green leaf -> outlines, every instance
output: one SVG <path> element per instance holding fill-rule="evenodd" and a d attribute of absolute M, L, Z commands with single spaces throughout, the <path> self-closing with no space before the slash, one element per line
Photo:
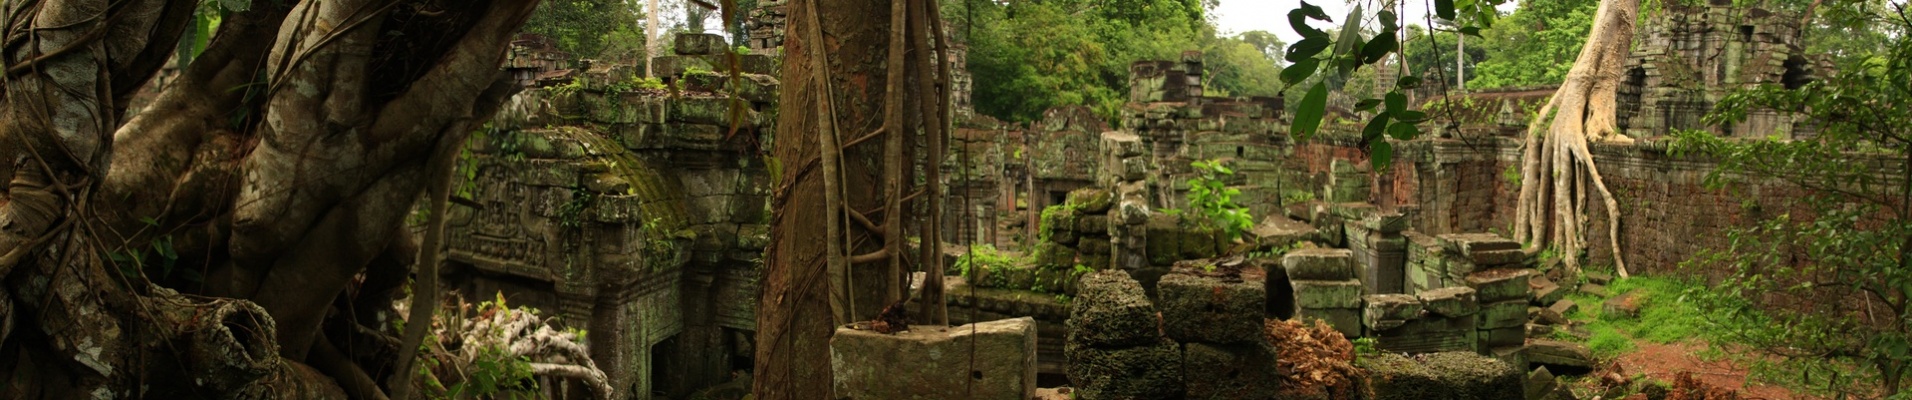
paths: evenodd
<path fill-rule="evenodd" d="M 1391 144 L 1386 141 L 1373 141 L 1369 143 L 1370 151 L 1370 165 L 1377 171 L 1385 170 L 1391 165 L 1393 157 L 1393 149 Z"/>
<path fill-rule="evenodd" d="M 1387 129 L 1388 135 L 1398 140 L 1411 140 L 1419 134 L 1418 130 L 1415 124 L 1411 122 L 1400 121 L 1390 124 Z"/>
<path fill-rule="evenodd" d="M 1456 19 L 1456 13 L 1454 0 L 1435 0 L 1434 2 L 1436 14 L 1439 18 L 1452 21 Z"/>
<path fill-rule="evenodd" d="M 1324 37 L 1311 37 L 1302 40 L 1290 46 L 1287 50 L 1285 59 L 1290 62 L 1300 62 L 1304 59 L 1311 58 L 1318 54 L 1327 47 L 1331 43 Z"/>
<path fill-rule="evenodd" d="M 1362 7 L 1357 3 L 1353 8 L 1347 17 L 1340 31 L 1340 38 L 1336 41 L 1335 56 L 1339 56 L 1347 54 L 1351 51 L 1360 48 L 1355 46 L 1360 42 L 1360 23 Z"/>
<path fill-rule="evenodd" d="M 1390 114 L 1397 115 L 1406 110 L 1406 105 L 1407 99 L 1404 93 L 1397 91 L 1391 91 L 1385 94 L 1385 99 L 1386 111 Z"/>
<path fill-rule="evenodd" d="M 1414 122 L 1419 122 L 1425 120 L 1426 116 L 1425 112 L 1416 110 L 1404 110 L 1399 113 L 1394 114 L 1396 119 Z"/>
<path fill-rule="evenodd" d="M 1396 86 L 1399 89 L 1413 89 L 1418 87 L 1422 80 L 1422 79 L 1416 76 L 1408 75 L 1404 75 L 1397 79 Z"/>
<path fill-rule="evenodd" d="M 1384 113 L 1380 113 L 1373 117 L 1364 128 L 1362 134 L 1363 140 L 1371 141 L 1380 137 L 1386 130 L 1389 120 L 1388 115 Z"/>
<path fill-rule="evenodd" d="M 1304 38 L 1312 38 L 1319 37 L 1325 39 L 1326 34 L 1306 23 L 1308 17 L 1303 9 L 1294 9 L 1288 15 L 1291 29 Z"/>
<path fill-rule="evenodd" d="M 1478 38 L 1481 38 L 1480 31 L 1481 27 L 1469 26 L 1464 26 L 1458 30 L 1461 34 Z"/>
<path fill-rule="evenodd" d="M 1327 92 L 1326 84 L 1318 82 L 1304 95 L 1291 125 L 1290 134 L 1304 139 L 1312 136 L 1319 127 L 1325 111 Z"/>
<path fill-rule="evenodd" d="M 1318 6 L 1313 5 L 1305 1 L 1301 1 L 1298 11 L 1301 11 L 1306 17 L 1328 22 L 1332 22 L 1324 10 Z"/>
<path fill-rule="evenodd" d="M 1361 47 L 1362 64 L 1372 64 L 1379 61 L 1387 55 L 1396 50 L 1398 46 L 1397 39 L 1394 35 L 1396 31 L 1390 28 L 1378 34 L 1368 42 Z"/>
<path fill-rule="evenodd" d="M 1295 61 L 1285 69 L 1281 69 L 1281 82 L 1287 82 L 1287 84 L 1298 84 L 1309 77 L 1314 77 L 1314 71 L 1321 66 L 1321 59 L 1312 59 L 1312 57 L 1305 57 L 1300 61 Z"/>
<path fill-rule="evenodd" d="M 1282 81 L 1289 85 L 1297 84 L 1301 82 L 1314 74 L 1318 68 L 1319 60 L 1312 58 L 1306 58 L 1302 60 L 1295 62 L 1282 70 L 1281 75 Z"/>
<path fill-rule="evenodd" d="M 1355 107 L 1357 111 L 1369 111 L 1381 103 L 1381 99 L 1367 98 L 1368 99 L 1363 99 L 1357 102 Z"/>
<path fill-rule="evenodd" d="M 1397 15 L 1388 10 L 1382 10 L 1377 15 L 1377 19 L 1381 20 L 1385 31 L 1393 31 L 1398 29 Z"/>

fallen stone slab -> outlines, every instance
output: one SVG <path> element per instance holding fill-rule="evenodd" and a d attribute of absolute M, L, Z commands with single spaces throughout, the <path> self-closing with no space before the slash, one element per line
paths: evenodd
<path fill-rule="evenodd" d="M 1503 250 L 1520 250 L 1521 247 L 1519 243 L 1496 234 L 1490 233 L 1461 233 L 1457 234 L 1440 234 L 1435 237 L 1445 249 L 1458 254 L 1466 255 L 1472 258 L 1472 254 L 1480 252 Z"/>
<path fill-rule="evenodd" d="M 1525 398 L 1530 399 L 1540 399 L 1555 389 L 1558 385 L 1556 378 L 1545 366 L 1536 368 L 1528 375 L 1525 386 Z"/>
<path fill-rule="evenodd" d="M 1203 343 L 1187 343 L 1183 355 L 1188 399 L 1273 399 L 1281 380 L 1274 349 L 1264 341 L 1260 343 L 1232 345 L 1223 345 Z"/>
<path fill-rule="evenodd" d="M 1610 284 L 1613 279 L 1613 275 L 1609 273 L 1596 271 L 1585 271 L 1583 274 L 1587 281 L 1596 284 L 1605 285 Z"/>
<path fill-rule="evenodd" d="M 1266 293 L 1263 282 L 1256 280 L 1228 282 L 1220 278 L 1171 273 L 1157 282 L 1165 333 L 1176 340 L 1229 344 L 1264 342 L 1261 330 L 1266 302 Z"/>
<path fill-rule="evenodd" d="M 1566 325 L 1570 322 L 1565 316 L 1550 308 L 1540 308 L 1537 313 L 1538 315 L 1532 320 L 1536 323 L 1544 325 Z"/>
<path fill-rule="evenodd" d="M 1519 249 L 1509 249 L 1507 250 L 1479 250 L 1468 254 L 1468 258 L 1477 265 L 1486 266 L 1501 266 L 1520 265 L 1527 261 L 1527 255 Z"/>
<path fill-rule="evenodd" d="M 1363 324 L 1371 330 L 1383 330 L 1399 326 L 1408 320 L 1419 319 L 1424 307 L 1417 296 L 1403 294 L 1364 295 L 1364 309 Z"/>
<path fill-rule="evenodd" d="M 1313 248 L 1291 251 L 1283 257 L 1283 266 L 1291 280 L 1315 280 L 1332 281 L 1356 279 L 1356 269 L 1352 251 L 1347 249 Z"/>
<path fill-rule="evenodd" d="M 1389 353 L 1363 358 L 1358 364 L 1369 371 L 1369 386 L 1374 400 L 1444 399 L 1521 400 L 1524 392 L 1522 387 L 1523 377 L 1518 369 L 1497 359 L 1481 356 L 1472 352 L 1441 352 L 1410 357 Z"/>
<path fill-rule="evenodd" d="M 1530 277 L 1529 286 L 1534 303 L 1540 305 L 1550 305 L 1563 299 L 1568 292 L 1543 275 L 1536 274 Z"/>
<path fill-rule="evenodd" d="M 1571 299 L 1563 299 L 1547 307 L 1550 310 L 1563 316 L 1568 316 L 1578 309 L 1578 305 Z"/>
<path fill-rule="evenodd" d="M 1584 284 L 1579 287 L 1579 291 L 1584 294 L 1603 298 L 1610 297 L 1611 295 L 1603 284 Z"/>
<path fill-rule="evenodd" d="M 1467 275 L 1465 279 L 1466 284 L 1476 290 L 1476 297 L 1479 301 L 1486 302 L 1509 300 L 1518 300 L 1527 301 L 1530 296 L 1529 279 L 1534 273 L 1532 269 L 1516 268 L 1499 268 L 1479 271 Z"/>
<path fill-rule="evenodd" d="M 1527 357 L 1530 363 L 1549 367 L 1553 371 L 1557 373 L 1565 373 L 1571 371 L 1576 374 L 1588 372 L 1594 365 L 1594 359 L 1590 350 L 1587 346 L 1576 343 L 1544 339 L 1537 339 L 1527 342 Z"/>
<path fill-rule="evenodd" d="M 1080 279 L 1077 297 L 1072 301 L 1068 323 L 1070 327 L 1068 342 L 1099 346 L 1118 346 L 1147 344 L 1152 343 L 1160 337 L 1160 324 L 1154 307 L 1138 282 L 1130 278 L 1125 271 L 1099 271 L 1085 275 Z"/>
<path fill-rule="evenodd" d="M 1603 302 L 1602 309 L 1604 315 L 1621 316 L 1632 318 L 1638 317 L 1642 307 L 1647 300 L 1645 292 L 1640 289 L 1634 289 L 1620 295 L 1609 298 Z"/>
<path fill-rule="evenodd" d="M 1425 309 L 1434 314 L 1451 317 L 1466 317 L 1474 315 L 1479 312 L 1479 304 L 1476 298 L 1476 292 L 1473 288 L 1465 287 L 1448 287 L 1423 291 L 1419 295 Z"/>
<path fill-rule="evenodd" d="M 847 327 L 839 328 L 829 342 L 836 395 L 853 399 L 942 399 L 953 393 L 970 393 L 973 398 L 1004 399 L 1028 399 L 1036 389 L 1036 365 L 1037 343 L 1036 324 L 1033 318 L 1023 317 L 954 327 L 938 326 L 914 326 L 909 330 L 891 335 Z"/>
<path fill-rule="evenodd" d="M 1119 348 L 1099 348 L 1070 343 L 1064 347 L 1069 363 L 1066 374 L 1076 392 L 1077 399 L 1087 400 L 1108 399 L 1169 399 L 1182 398 L 1185 392 L 1182 356 L 1179 345 L 1171 340 L 1163 340 L 1157 344 Z"/>
<path fill-rule="evenodd" d="M 1531 323 L 1526 325 L 1527 335 L 1529 337 L 1546 337 L 1550 335 L 1554 332 L 1555 327 L 1551 325 L 1533 324 Z"/>
<path fill-rule="evenodd" d="M 1303 308 L 1316 308 L 1357 309 L 1361 308 L 1361 297 L 1364 292 L 1362 284 L 1359 280 L 1324 281 L 1314 280 L 1292 280 L 1291 284 L 1294 290 L 1297 306 Z"/>

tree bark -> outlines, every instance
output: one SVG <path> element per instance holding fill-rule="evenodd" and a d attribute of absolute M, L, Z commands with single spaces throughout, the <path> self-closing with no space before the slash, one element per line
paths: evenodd
<path fill-rule="evenodd" d="M 354 316 L 331 309 L 355 276 L 394 244 L 434 148 L 489 116 L 509 92 L 498 68 L 508 39 L 536 4 L 535 0 L 456 2 L 399 1 L 255 2 L 250 10 L 230 14 L 209 46 L 145 111 L 123 121 L 120 115 L 131 96 L 171 57 L 198 1 L 172 0 L 7 0 L 5 99 L 0 102 L 0 177 L 11 181 L 0 202 L 0 269 L 11 328 L 0 339 L 0 352 L 33 361 L 33 384 L 8 386 L 0 398 L 179 395 L 187 397 L 342 397 L 337 384 L 303 364 L 327 315 Z M 278 366 L 266 371 L 182 370 L 168 360 L 240 360 Z M 178 267 L 205 274 L 202 283 L 167 276 L 158 264 L 153 248 L 162 240 L 177 248 Z M 181 322 L 168 310 L 204 308 L 195 304 L 232 304 L 236 311 Z M 212 352 L 188 353 L 193 346 L 156 346 L 188 332 L 229 332 L 226 338 L 191 339 Z M 343 362 L 348 370 L 326 372 L 362 374 L 363 367 Z M 150 283 L 149 278 L 186 290 L 188 295 Z M 221 322 L 215 329 L 193 328 L 193 323 Z M 408 268 L 406 263 L 380 263 L 381 268 Z"/>
<path fill-rule="evenodd" d="M 902 284 L 899 261 L 904 256 L 905 224 L 914 214 L 902 205 L 913 168 L 907 156 L 893 157 L 914 134 L 904 117 L 915 111 L 889 91 L 903 89 L 909 69 L 902 61 L 920 64 L 923 60 L 909 60 L 891 44 L 904 45 L 893 24 L 871 23 L 902 16 L 894 4 L 873 0 L 811 0 L 790 3 L 782 76 L 781 109 L 819 111 L 781 113 L 777 125 L 775 158 L 782 165 L 779 185 L 773 194 L 772 242 L 769 249 L 758 316 L 757 346 L 753 393 L 756 399 L 833 399 L 828 343 L 837 322 L 868 318 L 901 297 Z M 845 266 L 833 270 L 829 265 L 831 241 L 841 241 Z M 836 158 L 837 188 L 826 188 L 824 157 Z M 855 223 L 839 223 L 841 237 L 815 234 L 815 228 L 846 218 Z M 864 139 L 875 134 L 886 135 L 885 146 L 859 145 Z M 822 148 L 833 141 L 844 147 L 831 156 Z M 833 215 L 837 201 L 845 215 Z M 867 221 L 881 217 L 881 225 Z"/>
<path fill-rule="evenodd" d="M 1585 208 L 1590 197 L 1583 185 L 1588 181 L 1598 191 L 1608 217 L 1609 239 L 1616 269 L 1621 278 L 1629 275 L 1621 253 L 1618 234 L 1619 210 L 1588 149 L 1591 141 L 1631 142 L 1616 130 L 1617 89 L 1621 80 L 1622 64 L 1628 55 L 1640 0 L 1605 0 L 1599 6 L 1589 38 L 1563 84 L 1539 112 L 1523 147 L 1521 187 L 1516 209 L 1515 239 L 1526 244 L 1526 252 L 1533 253 L 1550 248 L 1557 251 L 1569 271 L 1579 271 L 1579 255 L 1587 243 L 1583 232 Z"/>

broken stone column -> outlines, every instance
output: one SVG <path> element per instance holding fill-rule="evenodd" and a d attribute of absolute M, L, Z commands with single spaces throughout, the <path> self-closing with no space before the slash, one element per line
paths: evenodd
<path fill-rule="evenodd" d="M 1527 310 L 1530 296 L 1528 279 L 1533 271 L 1528 269 L 1497 268 L 1471 273 L 1465 280 L 1468 285 L 1476 290 L 1476 295 L 1481 305 L 1478 323 L 1480 348 L 1484 351 L 1505 347 L 1516 347 L 1525 344 Z"/>
<path fill-rule="evenodd" d="M 1283 266 L 1292 286 L 1298 315 L 1302 320 L 1315 319 L 1324 320 L 1347 337 L 1354 338 L 1361 336 L 1362 303 L 1363 285 L 1357 278 L 1351 251 L 1344 249 L 1311 248 L 1293 251 L 1283 257 Z"/>
<path fill-rule="evenodd" d="M 885 334 L 849 326 L 838 328 L 830 343 L 835 392 L 840 399 L 941 399 L 954 397 L 984 399 L 1025 399 L 1033 397 L 1036 387 L 1037 332 L 1034 318 L 1022 317 L 953 327 L 943 326 L 914 326 L 910 330 L 893 334 Z"/>
<path fill-rule="evenodd" d="M 1408 223 L 1406 218 L 1398 212 L 1377 212 L 1360 220 L 1362 227 L 1367 233 L 1361 240 L 1364 244 L 1365 251 L 1358 260 L 1362 265 L 1363 277 L 1368 294 L 1390 294 L 1407 293 L 1406 276 L 1406 255 L 1408 244 L 1402 233 Z M 1357 239 L 1350 236 L 1351 243 Z"/>
<path fill-rule="evenodd" d="M 1148 268 L 1147 231 L 1145 225 L 1149 220 L 1151 212 L 1148 206 L 1149 193 L 1145 180 L 1149 168 L 1146 145 L 1139 136 L 1119 130 L 1101 133 L 1102 167 L 1097 173 L 1097 185 L 1113 189 L 1112 204 L 1107 210 L 1107 234 L 1109 238 L 1110 268 L 1132 272 Z"/>
<path fill-rule="evenodd" d="M 1067 375 L 1079 399 L 1153 399 L 1180 398 L 1184 392 L 1182 352 L 1176 342 L 1161 336 L 1159 319 L 1152 303 L 1145 295 L 1140 284 L 1120 270 L 1090 273 L 1081 278 L 1079 293 L 1072 306 L 1065 352 L 1068 359 Z"/>

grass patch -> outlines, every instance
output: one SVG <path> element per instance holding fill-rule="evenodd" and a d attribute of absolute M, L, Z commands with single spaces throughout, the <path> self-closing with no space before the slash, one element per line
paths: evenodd
<path fill-rule="evenodd" d="M 1589 334 L 1585 342 L 1600 357 L 1611 357 L 1634 349 L 1633 339 L 1665 344 L 1695 339 L 1710 340 L 1715 338 L 1707 334 L 1712 327 L 1696 303 L 1687 298 L 1688 290 L 1705 290 L 1700 282 L 1677 278 L 1638 276 L 1614 281 L 1608 286 L 1608 292 L 1616 296 L 1638 289 L 1642 296 L 1640 314 L 1637 318 L 1624 315 L 1608 315 L 1603 309 L 1604 298 L 1576 292 L 1567 297 L 1580 306 L 1567 318 L 1585 322 L 1585 328 Z M 1556 337 L 1572 340 L 1571 334 L 1559 333 Z"/>

